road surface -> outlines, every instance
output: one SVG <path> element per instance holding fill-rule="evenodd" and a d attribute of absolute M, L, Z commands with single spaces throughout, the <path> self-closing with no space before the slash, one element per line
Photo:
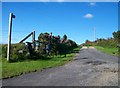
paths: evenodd
<path fill-rule="evenodd" d="M 34 72 L 30 73 L 19 76 L 14 78 L 6 79 L 3 80 L 3 86 L 118 86 L 118 57 L 107 55 L 99 51 L 92 47 L 93 48 L 82 48 L 79 52 L 74 59 L 74 60 L 63 66 L 58 67 L 54 68 L 47 69 L 41 72 L 42 71 Z"/>

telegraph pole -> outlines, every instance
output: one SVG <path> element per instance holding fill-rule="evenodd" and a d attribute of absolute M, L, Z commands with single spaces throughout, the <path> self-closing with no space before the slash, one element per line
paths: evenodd
<path fill-rule="evenodd" d="M 94 42 L 96 39 L 96 30 L 94 26 Z"/>
<path fill-rule="evenodd" d="M 11 37 L 12 25 L 12 18 L 15 18 L 15 14 L 14 16 L 13 13 L 10 13 L 9 17 L 9 21 L 8 34 L 8 42 L 7 55 L 7 61 L 11 60 L 10 59 L 10 55 L 11 43 Z"/>

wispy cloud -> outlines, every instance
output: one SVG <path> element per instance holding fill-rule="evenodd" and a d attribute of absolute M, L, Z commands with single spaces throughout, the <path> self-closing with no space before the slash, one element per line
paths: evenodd
<path fill-rule="evenodd" d="M 95 17 L 91 14 L 89 13 L 85 15 L 84 14 L 84 18 L 88 18 L 89 19 Z"/>
<path fill-rule="evenodd" d="M 94 2 L 90 2 L 89 5 L 92 6 L 96 6 L 96 3 Z"/>

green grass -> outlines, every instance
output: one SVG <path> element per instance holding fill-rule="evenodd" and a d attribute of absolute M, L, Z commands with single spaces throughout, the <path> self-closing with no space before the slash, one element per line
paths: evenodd
<path fill-rule="evenodd" d="M 114 48 L 103 47 L 99 46 L 95 46 L 95 48 L 107 54 L 114 55 L 114 56 L 118 56 L 118 48 L 114 47 Z"/>
<path fill-rule="evenodd" d="M 63 65 L 68 62 L 72 60 L 75 55 L 75 53 L 79 51 L 81 47 L 77 47 L 79 48 L 74 49 L 71 53 L 67 54 L 65 58 L 64 55 L 59 56 L 61 55 L 55 56 L 50 56 L 50 59 L 42 60 L 27 60 L 22 62 L 18 62 L 8 63 L 6 60 L 6 58 L 1 59 L 3 60 L 0 59 L 0 62 L 2 62 L 2 77 L 0 77 L 1 78 L 7 78 L 16 76 L 27 73 L 36 71 L 41 70 L 48 68 L 59 66 Z"/>
<path fill-rule="evenodd" d="M 2 62 L 0 57 L 0 78 L 2 78 Z"/>

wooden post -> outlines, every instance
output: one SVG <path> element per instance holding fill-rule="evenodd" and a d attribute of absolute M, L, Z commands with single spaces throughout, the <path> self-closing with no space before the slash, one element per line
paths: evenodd
<path fill-rule="evenodd" d="M 35 31 L 33 31 L 32 39 L 33 45 L 33 49 L 35 49 Z"/>
<path fill-rule="evenodd" d="M 96 39 L 96 30 L 94 26 L 94 42 Z"/>
<path fill-rule="evenodd" d="M 7 61 L 11 60 L 10 59 L 10 55 L 11 43 L 11 36 L 12 24 L 12 18 L 14 18 L 16 17 L 12 14 L 14 13 L 10 13 L 9 17 L 9 21 L 8 34 L 8 42 L 7 55 Z"/>
<path fill-rule="evenodd" d="M 26 39 L 32 35 L 33 35 L 33 32 L 32 32 L 23 39 L 18 43 L 21 43 L 26 40 Z"/>

